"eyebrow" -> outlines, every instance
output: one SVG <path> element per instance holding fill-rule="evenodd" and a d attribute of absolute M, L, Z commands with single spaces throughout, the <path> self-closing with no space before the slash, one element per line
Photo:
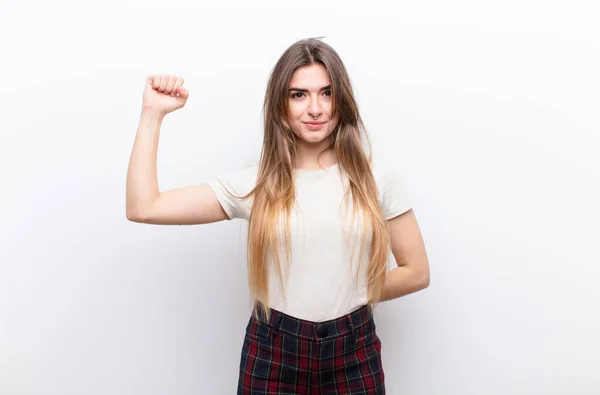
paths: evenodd
<path fill-rule="evenodd" d="M 292 91 L 305 92 L 309 92 L 307 91 L 309 90 L 300 88 L 294 87 L 293 87 L 289 89 L 290 93 Z M 320 90 L 326 90 L 331 89 L 331 85 L 327 85 L 327 86 L 321 88 Z"/>

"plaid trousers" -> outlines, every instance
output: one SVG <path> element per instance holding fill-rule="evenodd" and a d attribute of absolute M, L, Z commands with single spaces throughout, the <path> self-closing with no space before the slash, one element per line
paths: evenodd
<path fill-rule="evenodd" d="M 381 358 L 381 342 L 377 335 L 372 313 L 368 304 L 353 312 L 333 320 L 321 322 L 313 322 L 296 318 L 272 309 L 269 322 L 251 316 L 247 326 L 241 356 L 237 395 L 270 395 L 274 394 L 301 395 L 367 394 L 372 395 L 385 395 L 384 373 Z"/>

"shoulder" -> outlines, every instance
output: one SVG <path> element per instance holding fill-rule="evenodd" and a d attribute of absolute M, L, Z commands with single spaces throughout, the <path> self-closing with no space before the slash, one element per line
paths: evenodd
<path fill-rule="evenodd" d="M 255 186 L 259 167 L 258 161 L 252 161 L 242 166 L 235 170 L 226 171 L 209 179 L 208 184 L 213 190 L 219 202 L 230 219 L 237 218 L 248 218 L 250 213 L 252 198 L 244 199 L 242 197 L 249 194 Z"/>
<path fill-rule="evenodd" d="M 377 158 L 374 157 L 371 164 L 373 174 L 378 190 L 384 217 L 387 220 L 405 212 L 412 207 L 411 198 L 404 185 L 400 169 L 392 163 L 379 157 Z"/>

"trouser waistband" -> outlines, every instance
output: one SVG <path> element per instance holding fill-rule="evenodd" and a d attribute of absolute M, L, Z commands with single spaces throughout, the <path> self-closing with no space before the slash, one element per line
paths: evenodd
<path fill-rule="evenodd" d="M 359 327 L 363 325 L 372 319 L 372 311 L 368 304 L 359 308 L 352 312 L 337 318 L 321 322 L 310 321 L 297 318 L 276 310 L 270 308 L 270 318 L 267 324 L 276 330 L 290 334 L 299 337 L 310 339 L 319 339 L 339 337 L 353 332 Z M 264 310 L 261 305 L 258 305 L 259 316 L 264 317 Z M 260 319 L 265 322 L 264 318 Z"/>

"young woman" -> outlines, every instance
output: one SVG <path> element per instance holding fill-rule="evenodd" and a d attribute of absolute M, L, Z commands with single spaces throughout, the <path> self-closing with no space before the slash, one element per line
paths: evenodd
<path fill-rule="evenodd" d="M 127 180 L 127 218 L 132 221 L 154 224 L 204 224 L 241 217 L 248 221 L 248 278 L 254 310 L 248 322 L 240 363 L 238 394 L 385 394 L 385 387 L 381 356 L 381 343 L 376 333 L 373 312 L 374 304 L 421 290 L 429 285 L 429 265 L 419 226 L 396 171 L 377 159 L 372 159 L 365 130 L 344 64 L 331 47 L 317 39 L 306 39 L 293 44 L 283 53 L 271 73 L 264 101 L 264 139 L 260 160 L 256 164 L 213 178 L 202 184 L 160 192 L 157 185 L 156 158 L 161 123 L 165 115 L 184 106 L 189 94 L 181 77 L 165 75 L 149 76 L 145 87 L 141 117 L 129 165 Z M 387 271 L 390 250 L 398 267 Z"/>

